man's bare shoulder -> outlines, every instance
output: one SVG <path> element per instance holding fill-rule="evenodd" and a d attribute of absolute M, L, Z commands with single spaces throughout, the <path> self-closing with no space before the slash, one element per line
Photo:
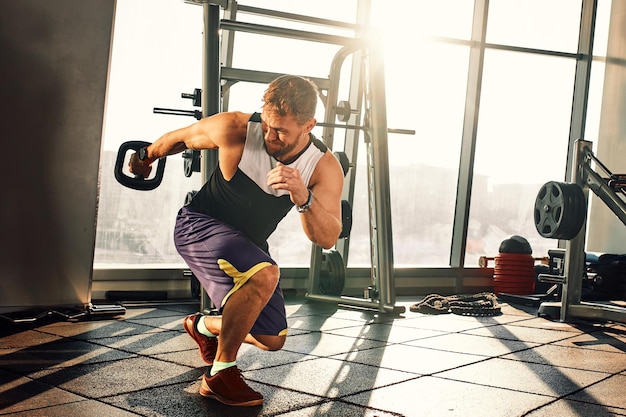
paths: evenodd
<path fill-rule="evenodd" d="M 338 184 L 342 188 L 343 180 L 343 171 L 337 157 L 329 150 L 322 156 L 315 169 L 311 180 L 311 184 Z"/>
<path fill-rule="evenodd" d="M 228 128 L 233 128 L 238 127 L 247 126 L 249 120 L 253 113 L 245 113 L 237 111 L 231 111 L 229 112 L 222 112 L 208 118 L 206 119 L 212 119 L 212 121 L 217 121 L 225 127 Z"/>
<path fill-rule="evenodd" d="M 185 129 L 180 130 L 184 132 L 186 137 L 184 141 L 187 148 L 199 150 L 202 149 L 225 148 L 233 146 L 239 146 L 245 142 L 248 121 L 251 115 L 250 113 L 234 112 L 222 112 L 204 118 Z"/>
<path fill-rule="evenodd" d="M 322 157 L 320 161 L 322 164 L 322 169 L 324 169 L 332 172 L 333 175 L 339 175 L 343 177 L 343 171 L 338 159 L 329 149 Z"/>
<path fill-rule="evenodd" d="M 239 148 L 246 140 L 248 123 L 251 116 L 251 113 L 235 112 L 226 112 L 221 114 L 223 114 L 224 120 L 221 127 L 225 143 L 222 145 L 231 145 Z"/>
<path fill-rule="evenodd" d="M 234 112 L 225 112 L 219 113 L 201 120 L 201 129 L 202 129 L 216 140 L 220 141 L 219 137 L 228 138 L 229 142 L 238 139 L 245 139 L 247 129 L 247 125 L 251 115 L 250 113 Z"/>
<path fill-rule="evenodd" d="M 226 112 L 223 114 L 229 115 L 233 118 L 239 121 L 243 121 L 243 122 L 247 123 L 252 115 L 252 113 L 249 113 L 237 111 L 229 111 L 231 112 Z"/>

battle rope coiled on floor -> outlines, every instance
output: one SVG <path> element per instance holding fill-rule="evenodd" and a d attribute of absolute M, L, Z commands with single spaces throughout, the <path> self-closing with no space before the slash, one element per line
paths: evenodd
<path fill-rule="evenodd" d="M 427 296 L 420 302 L 410 306 L 410 311 L 428 314 L 446 314 L 451 313 L 459 315 L 472 316 L 493 316 L 501 313 L 501 308 L 494 293 L 486 292 L 470 295 L 464 295 L 442 296 L 438 294 L 431 294 Z"/>

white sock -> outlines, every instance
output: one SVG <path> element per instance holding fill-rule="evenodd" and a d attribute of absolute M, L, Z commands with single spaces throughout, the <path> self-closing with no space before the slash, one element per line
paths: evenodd
<path fill-rule="evenodd" d="M 205 325 L 204 316 L 202 316 L 198 321 L 196 327 L 198 332 L 208 337 L 216 337 L 216 335 L 210 332 Z"/>
<path fill-rule="evenodd" d="M 212 366 L 211 370 L 210 375 L 213 376 L 218 372 L 222 370 L 236 365 L 236 361 L 230 362 L 219 362 L 215 361 Z"/>

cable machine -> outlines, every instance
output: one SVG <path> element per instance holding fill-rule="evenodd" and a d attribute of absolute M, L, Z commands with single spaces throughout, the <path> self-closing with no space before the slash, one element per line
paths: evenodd
<path fill-rule="evenodd" d="M 307 41 L 320 42 L 343 46 L 332 61 L 329 78 L 308 77 L 319 88 L 321 100 L 325 107 L 325 120 L 317 125 L 323 127 L 323 139 L 328 148 L 333 149 L 334 130 L 339 128 L 347 130 L 343 150 L 334 152 L 342 164 L 347 180 L 344 185 L 342 206 L 344 221 L 344 231 L 335 249 L 326 252 L 313 244 L 306 298 L 332 302 L 385 312 L 402 313 L 405 308 L 396 306 L 389 186 L 385 83 L 381 39 L 369 36 L 366 30 L 370 5 L 369 0 L 358 1 L 357 24 L 312 17 L 240 5 L 234 0 L 186 0 L 190 3 L 202 5 L 204 19 L 203 84 L 201 92 L 202 118 L 223 111 L 228 111 L 229 87 L 238 82 L 268 83 L 283 74 L 235 68 L 231 66 L 235 32 L 239 31 L 263 35 L 283 37 Z M 357 159 L 359 135 L 362 131 L 367 151 L 367 171 L 372 285 L 364 290 L 364 298 L 348 297 L 341 294 L 344 288 L 351 222 L 351 206 L 353 201 L 356 167 L 352 162 Z M 239 12 L 265 16 L 336 28 L 352 30 L 356 36 L 350 37 L 248 23 L 236 20 Z M 349 100 L 338 102 L 340 74 L 347 57 L 352 57 Z M 217 151 L 202 151 L 199 167 L 205 182 L 217 165 Z M 208 310 L 211 302 L 201 290 L 201 310 Z M 224 16 L 220 19 L 222 8 Z"/>

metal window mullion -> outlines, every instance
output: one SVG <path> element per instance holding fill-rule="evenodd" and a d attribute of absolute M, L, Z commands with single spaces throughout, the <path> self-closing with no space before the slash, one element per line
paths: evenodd
<path fill-rule="evenodd" d="M 467 88 L 460 157 L 454 220 L 450 259 L 450 266 L 461 271 L 464 263 L 466 242 L 469 217 L 477 130 L 484 59 L 487 20 L 489 0 L 476 0 L 474 7 L 472 38 L 472 46 L 470 51 Z M 455 288 L 456 292 L 460 292 L 462 288 L 463 277 L 462 272 L 456 277 Z"/>
<path fill-rule="evenodd" d="M 575 144 L 577 140 L 583 138 L 586 124 L 586 119 L 590 85 L 591 70 L 591 66 L 593 58 L 593 46 L 595 27 L 595 20 L 597 9 L 597 0 L 583 0 L 579 35 L 578 50 L 578 59 L 576 63 L 574 87 L 569 137 L 569 144 L 568 148 L 573 150 L 566 155 L 567 159 L 565 178 L 575 182 L 571 177 L 572 173 L 572 161 L 575 159 L 573 154 L 576 150 Z"/>
<path fill-rule="evenodd" d="M 580 165 L 584 162 L 584 146 L 592 147 L 591 142 L 579 140 L 583 138 L 585 127 L 590 83 L 591 65 L 593 57 L 593 44 L 595 28 L 595 20 L 597 8 L 597 0 L 583 0 L 579 36 L 578 51 L 581 57 L 576 63 L 576 67 L 569 140 L 567 160 L 565 177 L 572 183 L 577 183 L 583 187 L 588 201 L 588 192 L 583 178 L 584 172 Z M 565 246 L 566 251 L 565 260 L 565 269 L 566 282 L 562 287 L 560 319 L 564 321 L 569 320 L 571 314 L 570 309 L 572 305 L 580 304 L 582 292 L 583 267 L 585 260 L 585 243 L 586 221 L 581 231 L 575 238 L 566 242 L 558 242 L 561 247 Z"/>
<path fill-rule="evenodd" d="M 368 59 L 367 82 L 369 86 L 371 126 L 371 162 L 374 211 L 375 229 L 371 232 L 375 234 L 377 246 L 377 257 L 373 258 L 380 298 L 380 311 L 386 311 L 394 307 L 395 301 L 395 285 L 393 247 L 389 166 L 386 95 L 382 41 L 377 37 L 373 37 Z"/>

